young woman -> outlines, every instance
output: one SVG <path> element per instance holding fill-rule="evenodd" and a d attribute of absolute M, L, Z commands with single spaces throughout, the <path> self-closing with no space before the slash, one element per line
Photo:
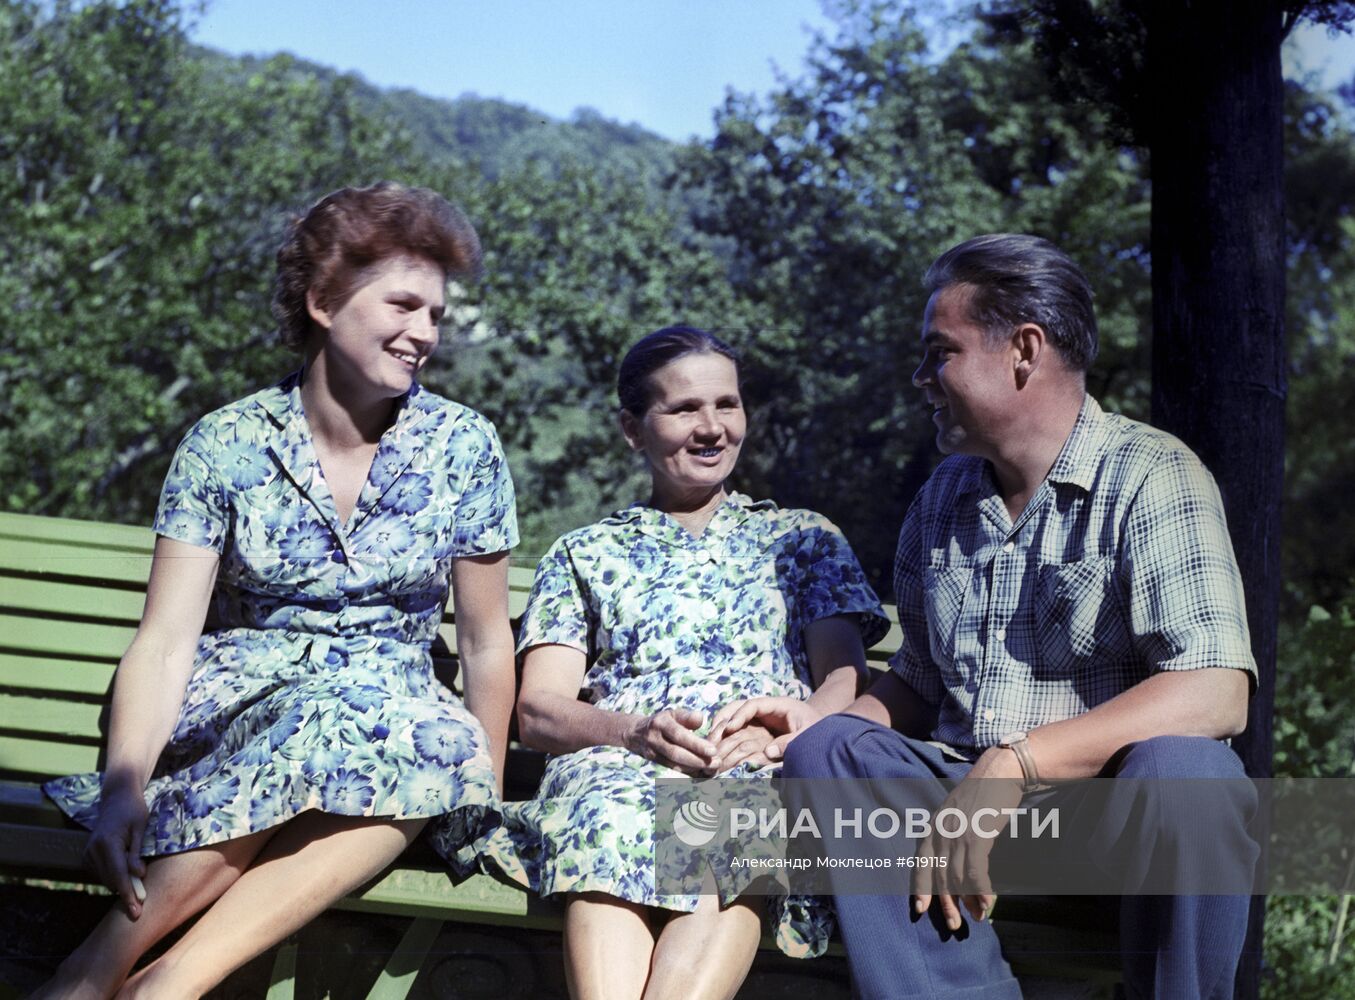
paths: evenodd
<path fill-rule="evenodd" d="M 505 805 L 504 825 L 487 843 L 485 863 L 544 894 L 565 896 L 566 981 L 576 998 L 730 997 L 752 963 L 760 934 L 761 901 L 736 894 L 674 896 L 657 892 L 654 869 L 655 778 L 683 773 L 703 776 L 768 763 L 798 730 L 852 702 L 865 669 L 864 646 L 880 637 L 888 624 L 845 539 L 824 517 L 726 491 L 747 431 L 735 353 L 705 331 L 675 326 L 648 335 L 626 354 L 618 380 L 621 428 L 628 445 L 645 458 L 652 480 L 650 499 L 562 537 L 541 561 L 520 636 L 525 669 L 518 714 L 523 741 L 554 754 L 535 800 Z M 801 899 L 799 906 L 779 906 L 778 940 L 790 954 L 816 954 L 827 942 L 823 911 Z"/>
<path fill-rule="evenodd" d="M 465 217 L 432 191 L 386 183 L 331 193 L 294 224 L 279 253 L 274 309 L 285 342 L 304 351 L 304 366 L 281 383 L 209 414 L 190 430 L 173 459 L 154 524 L 156 543 L 143 620 L 116 673 L 105 772 L 50 781 L 45 790 L 70 815 L 93 829 L 87 857 L 119 902 L 39 995 L 195 997 L 387 866 L 432 819 L 437 846 L 457 865 L 474 854 L 471 843 L 495 825 L 513 686 L 513 650 L 507 610 L 507 550 L 517 542 L 513 489 L 493 427 L 474 411 L 422 389 L 415 379 L 437 345 L 447 279 L 477 270 L 480 243 Z M 429 651 L 451 583 L 467 700 L 464 704 L 434 678 Z M 136 960 L 159 938 L 205 907 L 206 913 L 170 950 L 127 980 Z"/>

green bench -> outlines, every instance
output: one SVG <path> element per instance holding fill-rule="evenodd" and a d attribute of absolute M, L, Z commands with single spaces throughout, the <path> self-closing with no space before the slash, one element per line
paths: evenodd
<path fill-rule="evenodd" d="M 44 879 L 71 886 L 89 883 L 81 858 L 86 833 L 69 822 L 41 795 L 39 784 L 50 777 L 100 768 L 107 721 L 107 701 L 115 666 L 131 639 L 141 613 L 153 536 L 144 528 L 0 512 L 0 878 L 12 884 Z M 537 930 L 559 930 L 560 907 L 484 875 L 454 882 L 432 854 L 414 850 L 374 882 L 339 902 L 338 909 L 412 918 L 368 996 L 375 998 L 406 997 L 446 921 Z M 1019 974 L 1070 977 L 1103 990 L 1117 978 L 1114 940 L 1090 908 L 1073 900 L 1051 909 L 1046 901 L 1003 899 L 998 927 Z M 515 747 L 510 753 L 506 783 L 510 799 L 529 796 L 540 773 L 541 755 Z M 785 962 L 763 977 L 757 995 L 773 995 L 772 983 L 841 975 L 840 959 L 836 964 Z M 294 940 L 276 950 L 267 997 L 276 1000 L 293 996 L 298 948 Z M 534 568 L 517 565 L 510 570 L 510 605 L 515 619 L 524 608 Z M 457 649 L 450 606 L 441 629 L 439 672 L 451 665 Z M 872 667 L 879 669 L 900 641 L 897 624 L 883 642 L 868 652 Z"/>

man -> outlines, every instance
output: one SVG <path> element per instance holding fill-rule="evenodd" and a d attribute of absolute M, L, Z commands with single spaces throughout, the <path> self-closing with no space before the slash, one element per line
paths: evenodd
<path fill-rule="evenodd" d="M 1241 586 L 1216 486 L 1196 457 L 1172 436 L 1103 410 L 1085 391 L 1085 374 L 1097 351 L 1097 333 L 1089 283 L 1073 261 L 1051 243 L 1032 236 L 997 234 L 972 239 L 943 254 L 928 271 L 921 362 L 912 379 L 933 408 L 937 445 L 947 456 L 905 515 L 895 561 L 895 592 L 904 639 L 891 669 L 846 711 L 802 732 L 786 749 L 787 778 L 924 778 L 960 781 L 946 802 L 972 813 L 977 805 L 1009 806 L 1043 782 L 1106 776 L 1121 778 L 1243 778 L 1241 763 L 1222 740 L 1242 730 L 1256 670 L 1250 651 Z M 982 887 L 952 891 L 924 876 L 908 895 L 837 895 L 836 903 L 856 987 L 866 997 L 1020 997 L 985 915 L 994 897 Z M 1121 921 L 1126 987 L 1134 997 L 1229 997 L 1247 922 L 1246 896 L 1123 896 Z M 956 867 L 983 883 L 992 840 L 941 843 L 933 835 L 918 852 L 949 852 Z M 1239 811 L 1214 831 L 1217 849 L 1245 855 L 1251 847 Z M 1167 854 L 1182 847 L 1147 826 L 1129 832 L 1135 850 Z"/>

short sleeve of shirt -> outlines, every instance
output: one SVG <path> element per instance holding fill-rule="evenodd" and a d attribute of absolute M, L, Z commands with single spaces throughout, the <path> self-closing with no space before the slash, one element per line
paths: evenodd
<path fill-rule="evenodd" d="M 899 648 L 890 661 L 891 670 L 926 702 L 934 706 L 940 705 L 946 694 L 944 683 L 930 653 L 931 649 L 923 594 L 925 553 L 922 538 L 922 515 L 919 502 L 915 501 L 906 515 L 901 528 L 894 563 L 894 590 L 902 635 Z"/>
<path fill-rule="evenodd" d="M 516 545 L 519 539 L 517 526 L 514 488 L 502 448 L 493 427 L 486 421 L 482 421 L 479 449 L 471 460 L 473 464 L 455 510 L 451 555 L 460 557 L 506 551 Z"/>
<path fill-rule="evenodd" d="M 855 615 L 866 648 L 879 641 L 888 630 L 889 624 L 882 607 L 847 540 L 831 521 L 816 514 L 810 514 L 803 529 L 801 547 L 805 568 L 801 597 L 802 605 L 801 619 L 806 624 L 829 616 Z"/>
<path fill-rule="evenodd" d="M 517 648 L 520 653 L 534 646 L 552 644 L 566 645 L 587 653 L 589 631 L 586 604 L 567 538 L 557 539 L 539 563 L 526 609 L 521 620 L 520 636 Z"/>
<path fill-rule="evenodd" d="M 1123 538 L 1121 569 L 1127 589 L 1131 628 L 1138 653 L 1153 672 L 1218 667 L 1245 669 L 1255 681 L 1256 667 L 1251 653 L 1242 584 L 1226 525 L 1221 498 L 1212 477 L 1195 456 L 1182 450 L 1170 452 L 1154 465 L 1132 503 Z"/>
<path fill-rule="evenodd" d="M 205 417 L 191 428 L 176 450 L 163 486 L 153 526 L 155 534 L 191 545 L 221 553 L 224 548 L 229 525 L 229 507 L 224 486 L 218 474 L 222 461 L 222 453 L 214 428 Z"/>

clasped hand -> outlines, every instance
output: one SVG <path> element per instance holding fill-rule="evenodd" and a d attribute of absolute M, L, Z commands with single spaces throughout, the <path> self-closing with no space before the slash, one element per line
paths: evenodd
<path fill-rule="evenodd" d="M 629 734 L 626 747 L 646 758 L 696 777 L 705 777 L 731 769 L 743 763 L 761 767 L 780 760 L 786 746 L 796 734 L 819 720 L 822 715 L 805 702 L 794 698 L 769 696 L 742 700 L 726 706 L 713 717 L 707 737 L 697 735 L 706 720 L 702 713 L 687 708 L 668 708 L 639 720 Z"/>

